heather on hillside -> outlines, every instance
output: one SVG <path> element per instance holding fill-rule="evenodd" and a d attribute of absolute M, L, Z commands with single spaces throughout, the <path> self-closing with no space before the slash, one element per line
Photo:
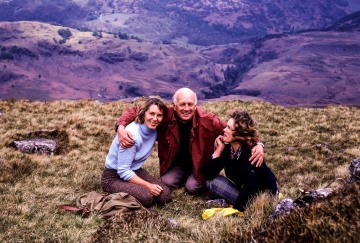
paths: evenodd
<path fill-rule="evenodd" d="M 234 97 L 238 99 L 259 99 L 279 105 L 322 106 L 330 104 L 345 105 L 360 105 L 358 73 L 360 62 L 360 28 L 358 0 L 334 0 L 302 1 L 296 0 L 252 1 L 248 0 L 180 1 L 151 0 L 133 1 L 86 0 L 68 1 L 45 1 L 14 0 L 0 2 L 0 99 L 25 99 L 47 101 L 66 99 L 99 99 L 102 103 L 141 96 L 157 95 L 169 99 L 178 88 L 186 86 L 198 93 L 200 99 L 226 99 Z"/>
<path fill-rule="evenodd" d="M 0 1 L 0 21 L 37 21 L 45 23 L 53 23 L 79 29 L 86 29 L 96 32 L 100 31 L 111 32 L 123 32 L 129 35 L 134 35 L 152 41 L 176 41 L 180 38 L 186 37 L 188 43 L 205 46 L 218 45 L 237 42 L 261 37 L 267 34 L 289 33 L 311 29 L 318 29 L 328 26 L 347 14 L 360 10 L 356 0 L 328 0 L 308 1 L 290 0 L 286 1 L 280 0 L 270 1 L 266 0 L 252 1 L 248 0 L 236 1 L 232 0 L 202 1 L 195 0 L 181 1 L 151 0 L 134 0 L 124 1 L 102 0 L 93 1 L 85 0 L 72 1 L 68 0 L 45 1 L 13 0 L 11 1 Z"/>
<path fill-rule="evenodd" d="M 297 210 L 294 214 L 279 216 L 272 225 L 268 220 L 278 200 L 266 194 L 261 194 L 250 203 L 244 216 L 225 217 L 217 216 L 205 221 L 201 219 L 202 210 L 206 209 L 207 196 L 196 197 L 187 194 L 182 188 L 172 192 L 173 201 L 163 207 L 153 206 L 151 211 L 140 214 L 119 215 L 107 220 L 101 219 L 97 214 L 85 219 L 77 215 L 57 209 L 57 204 L 74 204 L 76 198 L 82 194 L 93 190 L 101 192 L 100 179 L 106 154 L 114 135 L 114 122 L 121 112 L 135 104 L 122 101 L 102 103 L 92 100 L 37 102 L 13 100 L 0 100 L 0 206 L 0 241 L 13 242 L 191 242 L 247 242 L 302 241 L 328 242 L 332 241 L 353 242 L 359 239 L 359 183 L 346 186 L 337 182 L 331 186 L 343 186 L 340 190 L 328 199 L 316 203 L 310 207 Z M 347 179 L 350 161 L 360 157 L 360 110 L 353 106 L 329 106 L 322 108 L 287 108 L 257 101 L 247 102 L 230 101 L 226 102 L 211 102 L 200 104 L 226 121 L 230 112 L 236 109 L 246 110 L 256 119 L 260 131 L 261 139 L 265 144 L 265 160 L 277 177 L 284 197 L 295 199 L 299 196 L 299 184 L 302 183 L 314 189 L 326 186 L 337 178 Z M 58 144 L 58 151 L 51 155 L 27 154 L 16 150 L 13 141 L 35 137 L 54 139 Z M 145 163 L 145 168 L 151 173 L 158 177 L 158 162 L 156 146 L 153 154 Z"/>

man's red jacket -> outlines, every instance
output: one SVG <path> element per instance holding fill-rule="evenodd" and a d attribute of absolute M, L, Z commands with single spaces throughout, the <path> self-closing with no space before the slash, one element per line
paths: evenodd
<path fill-rule="evenodd" d="M 192 122 L 192 128 L 190 134 L 190 152 L 192 157 L 193 167 L 193 172 L 196 179 L 203 185 L 205 185 L 205 180 L 201 172 L 202 168 L 213 153 L 215 138 L 221 134 L 226 125 L 226 123 L 222 121 L 212 113 L 204 111 L 201 107 L 197 107 Z M 179 147 L 179 132 L 174 109 L 173 107 L 168 107 L 168 111 L 162 122 L 157 129 L 158 131 L 157 139 L 158 143 L 158 153 L 160 164 L 160 176 L 164 175 L 169 168 Z M 118 125 L 123 125 L 125 126 L 134 120 L 139 108 L 140 107 L 132 107 L 125 111 L 115 124 Z"/>

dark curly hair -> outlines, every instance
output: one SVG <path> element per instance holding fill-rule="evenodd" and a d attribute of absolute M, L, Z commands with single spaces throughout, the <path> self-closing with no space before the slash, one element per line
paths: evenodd
<path fill-rule="evenodd" d="M 257 128 L 256 127 L 256 123 L 254 119 L 246 112 L 242 111 L 234 111 L 229 117 L 234 119 L 234 123 L 235 131 L 233 132 L 233 136 L 235 140 L 241 142 L 241 144 L 245 144 L 249 147 L 253 147 L 257 142 L 259 137 Z"/>
<path fill-rule="evenodd" d="M 144 123 L 145 112 L 150 108 L 150 106 L 154 105 L 158 106 L 158 107 L 163 114 L 163 117 L 166 117 L 167 111 L 167 107 L 161 99 L 151 97 L 153 98 L 148 98 L 142 106 L 137 115 L 135 119 L 135 122 L 140 123 Z"/>

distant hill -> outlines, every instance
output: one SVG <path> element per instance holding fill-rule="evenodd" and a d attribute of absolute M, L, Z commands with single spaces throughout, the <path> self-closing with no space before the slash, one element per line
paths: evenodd
<path fill-rule="evenodd" d="M 132 99 L 139 96 L 158 95 L 169 100 L 176 89 L 187 86 L 195 90 L 201 100 L 248 99 L 260 99 L 283 105 L 322 106 L 328 104 L 360 104 L 358 96 L 360 81 L 356 78 L 359 71 L 360 29 L 359 12 L 352 12 L 360 8 L 360 4 L 355 1 L 335 1 L 299 2 L 294 0 L 287 3 L 280 1 L 192 1 L 50 1 L 33 1 L 0 1 L 0 20 L 7 20 L 0 23 L 0 99 L 12 98 L 37 100 L 80 99 L 88 98 L 109 101 L 121 99 Z"/>
<path fill-rule="evenodd" d="M 1 42 L 0 51 L 0 98 L 23 98 L 39 100 L 72 99 L 91 98 L 106 101 L 146 95 L 159 95 L 169 100 L 174 92 L 178 87 L 191 86 L 196 90 L 222 78 L 221 66 L 214 63 L 203 57 L 198 50 L 194 50 L 176 45 L 155 44 L 134 39 L 124 40 L 114 35 L 105 33 L 83 32 L 58 26 L 35 22 L 1 22 L 0 27 L 0 38 Z M 70 34 L 64 39 L 62 32 Z"/>
<path fill-rule="evenodd" d="M 249 95 L 260 97 L 273 103 L 289 105 L 306 105 L 347 104 L 360 104 L 360 98 L 357 94 L 360 90 L 360 81 L 358 77 L 360 69 L 360 31 L 346 31 L 345 24 L 341 24 L 342 31 L 316 31 L 294 34 L 282 35 L 264 39 L 253 44 L 258 47 L 236 60 L 236 66 L 225 72 L 226 84 L 233 83 L 228 88 L 224 87 L 225 92 L 217 94 L 221 96 L 225 94 Z M 224 85 L 220 83 L 209 88 L 213 91 L 217 90 Z M 358 24 L 350 28 L 360 28 L 359 22 Z"/>
<path fill-rule="evenodd" d="M 127 1 L 109 0 L 51 0 L 39 0 L 35 1 L 25 0 L 2 0 L 0 4 L 0 21 L 36 21 L 54 23 L 80 29 L 101 30 L 109 32 L 122 32 L 140 37 L 147 40 L 156 41 L 176 41 L 205 46 L 217 44 L 224 44 L 262 37 L 268 34 L 280 34 L 286 32 L 295 32 L 310 29 L 317 29 L 325 27 L 350 13 L 360 10 L 360 3 L 356 0 L 324 0 L 310 1 L 288 0 L 217 0 L 213 1 L 197 0 L 180 0 L 176 1 L 158 0 L 131 0 Z"/>

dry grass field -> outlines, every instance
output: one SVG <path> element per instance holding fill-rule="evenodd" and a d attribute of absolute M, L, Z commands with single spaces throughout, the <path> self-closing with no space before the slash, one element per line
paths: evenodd
<path fill-rule="evenodd" d="M 154 206 L 152 211 L 141 214 L 121 215 L 105 220 L 96 215 L 85 219 L 57 208 L 57 204 L 74 204 L 76 198 L 82 194 L 93 190 L 101 192 L 100 178 L 108 148 L 115 134 L 113 124 L 122 111 L 133 104 L 121 101 L 108 103 L 100 103 L 93 100 L 38 102 L 19 100 L 1 100 L 0 108 L 0 242 L 261 242 L 305 242 L 357 242 L 360 238 L 359 231 L 359 184 L 345 187 L 329 199 L 280 217 L 270 224 L 267 219 L 272 212 L 277 201 L 266 194 L 259 195 L 249 206 L 244 217 L 232 216 L 226 217 L 216 216 L 206 221 L 201 219 L 202 210 L 206 208 L 207 196 L 197 197 L 189 195 L 182 189 L 173 191 L 173 201 L 163 207 Z M 312 188 L 324 187 L 338 177 L 347 178 L 350 161 L 360 157 L 360 109 L 352 106 L 330 106 L 322 108 L 287 108 L 257 101 L 250 102 L 229 101 L 225 102 L 202 103 L 202 107 L 226 120 L 230 111 L 237 109 L 246 110 L 256 118 L 262 139 L 265 144 L 265 155 L 267 163 L 277 177 L 284 197 L 295 199 L 299 196 L 299 183 L 303 183 Z M 24 154 L 14 148 L 13 141 L 40 136 L 56 140 L 59 146 L 58 152 L 52 155 Z M 156 149 L 145 165 L 146 169 L 158 177 L 158 161 Z M 177 224 L 170 224 L 168 218 L 173 219 Z"/>

